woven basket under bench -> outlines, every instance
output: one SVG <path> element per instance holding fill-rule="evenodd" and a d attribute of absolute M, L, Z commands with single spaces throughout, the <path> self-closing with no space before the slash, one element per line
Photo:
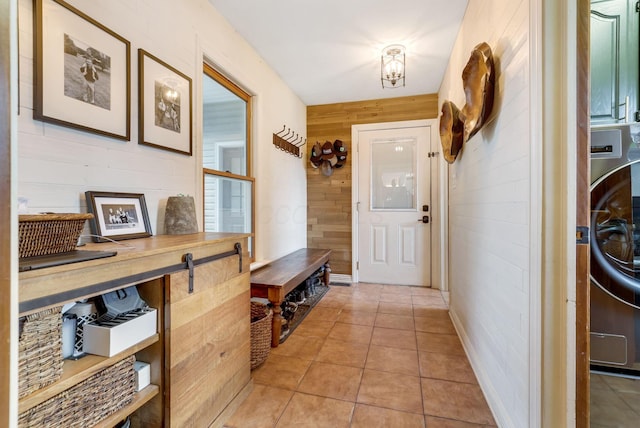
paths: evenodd
<path fill-rule="evenodd" d="M 271 333 L 273 312 L 267 305 L 257 302 L 252 301 L 250 304 L 251 312 L 250 338 L 251 346 L 251 350 L 250 354 L 251 360 L 251 369 L 254 369 L 261 365 L 268 357 L 271 347 Z"/>
<path fill-rule="evenodd" d="M 132 400 L 136 391 L 136 377 L 133 365 L 136 358 L 132 355 L 107 368 L 53 397 L 19 415 L 18 427 L 58 427 L 63 428 L 92 426 L 129 404 Z"/>

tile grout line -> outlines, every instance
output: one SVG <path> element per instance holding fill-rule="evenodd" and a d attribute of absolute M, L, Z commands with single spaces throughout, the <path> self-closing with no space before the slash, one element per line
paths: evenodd
<path fill-rule="evenodd" d="M 353 426 L 355 416 L 355 412 L 358 404 L 368 405 L 358 401 L 363 385 L 365 373 L 367 370 L 367 365 L 370 361 L 373 344 L 373 336 L 376 328 L 388 330 L 405 330 L 403 329 L 394 329 L 388 326 L 375 326 L 381 314 L 399 315 L 387 308 L 381 313 L 381 302 L 394 303 L 380 300 L 381 296 L 377 296 L 375 312 L 371 311 L 375 314 L 371 328 L 365 356 L 362 368 L 357 367 L 361 373 L 355 397 L 352 401 L 347 399 L 330 397 L 313 393 L 303 392 L 299 390 L 309 371 L 314 363 L 320 363 L 333 364 L 348 367 L 354 367 L 350 365 L 337 364 L 332 361 L 325 362 L 318 359 L 321 351 L 327 343 L 331 332 L 339 322 L 342 315 L 348 312 L 362 312 L 366 313 L 370 311 L 358 311 L 356 302 L 361 299 L 353 299 L 354 291 L 363 291 L 361 290 L 350 290 L 352 293 L 341 293 L 333 294 L 334 297 L 345 297 L 345 301 L 339 305 L 337 314 L 326 321 L 330 321 L 330 327 L 326 335 L 319 337 L 320 341 L 317 352 L 313 353 L 312 357 L 308 360 L 309 364 L 305 369 L 299 380 L 292 391 L 292 393 L 280 413 L 275 419 L 274 427 L 281 422 L 295 395 L 300 394 L 322 398 L 336 400 L 348 403 L 352 405 L 351 412 L 348 418 L 348 426 Z M 423 379 L 428 379 L 443 380 L 463 384 L 467 384 L 467 382 L 456 381 L 443 378 L 424 376 L 421 369 L 420 358 L 421 352 L 418 345 L 417 333 L 416 306 L 429 308 L 429 305 L 421 305 L 414 302 L 413 295 L 411 295 L 411 315 L 413 342 L 417 359 L 417 378 L 419 383 L 421 415 L 423 424 L 426 424 L 426 418 L 431 417 L 442 418 L 453 421 L 465 422 L 462 420 L 454 419 L 433 415 L 427 415 L 425 412 L 425 400 L 423 388 Z M 369 404 L 368 406 L 376 407 L 389 410 L 417 415 L 418 413 L 402 410 L 391 407 Z M 348 341 L 340 340 L 340 341 L 352 346 L 357 343 L 351 336 Z M 450 336 L 447 332 L 427 332 L 420 333 L 434 334 L 438 336 L 445 335 Z M 447 354 L 436 350 L 428 351 L 427 349 L 426 354 L 432 353 Z M 343 322 L 340 324 L 353 325 L 362 325 L 354 322 Z M 434 309 L 441 309 L 448 310 L 446 303 L 443 307 L 434 307 Z M 380 372 L 395 373 L 392 368 L 391 371 L 383 370 L 379 370 Z M 427 315 L 427 324 L 437 320 L 437 317 L 430 321 Z M 373 303 L 373 299 L 362 299 Z M 296 355 L 295 357 L 304 361 L 306 358 L 300 358 Z M 421 295 L 415 295 L 419 298 L 425 297 Z M 350 309 L 346 309 L 346 305 L 350 305 Z M 458 337 L 455 332 L 453 336 Z M 440 300 L 444 301 L 441 295 Z M 329 293 L 327 297 L 332 297 Z M 405 313 L 400 313 L 400 315 L 405 315 Z M 378 346 L 386 346 L 382 344 Z"/>
<path fill-rule="evenodd" d="M 371 349 L 373 338 L 373 332 L 375 328 L 375 322 L 379 313 L 376 310 L 376 316 L 374 317 L 373 324 L 371 327 L 371 333 L 368 344 L 367 351 L 363 365 L 357 392 L 356 395 L 352 415 L 350 422 L 350 428 L 353 423 L 353 418 L 355 414 L 356 409 L 360 392 L 364 379 L 366 368 L 367 363 Z M 379 308 L 379 301 L 378 306 Z"/>
<path fill-rule="evenodd" d="M 418 364 L 418 375 L 420 391 L 420 401 L 422 409 L 422 417 L 424 425 L 426 426 L 426 418 L 424 402 L 425 399 L 422 384 L 422 375 L 420 365 L 420 352 L 418 344 L 417 336 L 417 332 L 415 323 L 415 319 L 414 304 L 412 303 L 412 317 L 414 324 L 414 336 L 416 348 L 416 352 Z M 413 303 L 413 295 L 412 297 L 412 301 Z"/>

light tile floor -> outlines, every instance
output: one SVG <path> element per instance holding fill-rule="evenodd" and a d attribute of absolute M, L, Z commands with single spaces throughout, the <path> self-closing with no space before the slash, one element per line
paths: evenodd
<path fill-rule="evenodd" d="M 283 344 L 273 349 L 265 363 L 253 371 L 254 389 L 238 410 L 225 425 L 229 428 L 320 427 L 466 428 L 495 426 L 495 422 L 451 322 L 445 301 L 439 291 L 425 288 L 359 283 L 348 287 L 334 286 Z"/>
<path fill-rule="evenodd" d="M 640 426 L 640 379 L 634 379 L 595 373 L 591 373 L 590 380 L 590 422 L 592 428 L 630 428 Z"/>

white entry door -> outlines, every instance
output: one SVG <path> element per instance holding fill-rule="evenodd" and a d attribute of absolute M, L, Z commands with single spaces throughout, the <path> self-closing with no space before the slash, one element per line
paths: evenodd
<path fill-rule="evenodd" d="M 429 126 L 414 126 L 394 128 L 392 123 L 385 129 L 370 129 L 356 127 L 354 142 L 357 146 L 357 173 L 358 187 L 356 199 L 357 231 L 357 277 L 360 282 L 406 285 L 431 286 L 431 244 L 430 169 L 428 155 L 431 145 L 431 131 Z"/>

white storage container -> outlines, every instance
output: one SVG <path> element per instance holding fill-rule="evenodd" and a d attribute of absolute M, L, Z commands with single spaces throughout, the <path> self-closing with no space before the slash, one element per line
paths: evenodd
<path fill-rule="evenodd" d="M 153 308 L 146 308 L 138 310 L 135 316 L 132 314 L 123 314 L 106 322 L 103 318 L 84 326 L 84 341 L 83 348 L 85 352 L 102 356 L 109 357 L 113 356 L 134 345 L 156 334 L 157 318 L 157 310 Z"/>
<path fill-rule="evenodd" d="M 136 381 L 137 391 L 141 391 L 143 389 L 151 383 L 150 378 L 150 364 L 145 362 L 139 361 L 134 361 L 134 369 L 136 372 Z"/>

